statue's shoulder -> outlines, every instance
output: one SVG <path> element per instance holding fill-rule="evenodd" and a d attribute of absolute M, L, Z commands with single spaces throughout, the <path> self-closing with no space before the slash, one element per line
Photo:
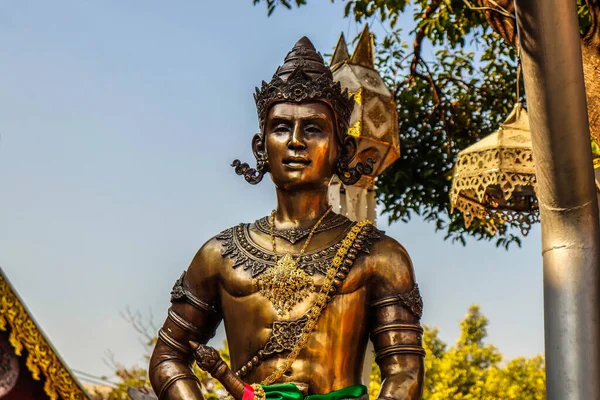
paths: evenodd
<path fill-rule="evenodd" d="M 413 265 L 410 257 L 406 248 L 395 239 L 387 235 L 380 231 L 380 238 L 372 243 L 368 259 L 368 264 L 377 283 L 386 286 L 393 286 L 400 290 L 404 289 L 410 290 L 415 283 L 415 277 Z"/>
<path fill-rule="evenodd" d="M 222 246 L 222 241 L 218 238 L 221 233 L 214 236 L 205 242 L 200 248 L 199 252 L 206 256 L 213 257 L 217 256 L 221 256 Z"/>
<path fill-rule="evenodd" d="M 397 257 L 404 258 L 408 258 L 408 253 L 405 247 L 395 239 L 385 234 L 385 232 L 378 230 L 378 239 L 374 241 L 371 247 L 371 256 L 375 258 L 382 258 L 386 259 L 390 257 L 397 258 Z"/>
<path fill-rule="evenodd" d="M 245 225 L 240 223 L 239 225 L 226 229 L 215 235 L 202 244 L 195 257 L 195 259 L 204 260 L 209 260 L 214 261 L 227 255 L 226 249 L 231 247 L 234 243 L 234 234 L 236 228 Z"/>
<path fill-rule="evenodd" d="M 208 266 L 216 267 L 221 264 L 221 260 L 235 249 L 236 245 L 236 241 L 234 238 L 236 229 L 240 228 L 240 229 L 249 224 L 239 224 L 233 227 L 225 229 L 205 242 L 200 248 L 194 258 L 193 264 L 198 265 L 203 269 L 209 268 Z"/>

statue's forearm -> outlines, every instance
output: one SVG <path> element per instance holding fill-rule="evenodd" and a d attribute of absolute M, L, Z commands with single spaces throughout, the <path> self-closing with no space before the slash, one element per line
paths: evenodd
<path fill-rule="evenodd" d="M 173 322 L 174 315 L 170 310 L 169 317 L 163 326 L 159 331 L 158 340 L 151 358 L 149 368 L 149 375 L 152 386 L 159 399 L 172 400 L 203 400 L 200 382 L 193 370 L 192 365 L 193 361 L 192 350 L 189 344 L 189 340 L 200 340 L 201 335 L 194 334 L 178 327 Z M 204 337 L 203 342 L 209 341 Z"/>
<path fill-rule="evenodd" d="M 424 371 L 423 362 L 421 361 L 419 366 L 414 366 L 411 368 L 406 368 L 398 372 L 391 374 L 383 379 L 378 399 L 385 400 L 420 400 L 422 396 L 424 376 Z"/>
<path fill-rule="evenodd" d="M 191 400 L 203 400 L 200 383 L 198 379 L 194 374 L 188 357 L 182 354 L 178 354 L 171 349 L 158 343 L 150 361 L 149 378 L 154 391 L 159 399 L 178 400 L 182 399 Z"/>
<path fill-rule="evenodd" d="M 424 361 L 425 351 L 422 346 L 422 339 L 423 329 L 419 323 L 422 307 L 418 286 L 414 285 L 412 290 L 392 296 L 387 296 L 372 303 L 373 327 L 371 331 L 371 336 L 376 352 L 376 361 L 381 369 L 382 384 L 379 398 L 389 400 L 406 400 L 421 399 L 424 379 Z"/>
<path fill-rule="evenodd" d="M 158 334 L 158 339 L 150 361 L 149 374 L 151 384 L 159 399 L 174 400 L 188 400 L 203 399 L 200 382 L 194 373 L 192 368 L 193 356 L 189 341 L 193 340 L 202 343 L 206 343 L 214 336 L 216 328 L 221 320 L 221 316 L 214 305 L 191 293 L 185 272 L 176 283 L 171 294 L 172 307 L 168 311 L 168 316 Z"/>

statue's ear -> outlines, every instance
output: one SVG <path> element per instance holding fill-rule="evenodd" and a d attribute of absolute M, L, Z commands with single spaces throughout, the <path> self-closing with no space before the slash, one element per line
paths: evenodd
<path fill-rule="evenodd" d="M 357 144 L 355 138 L 348 135 L 343 141 L 342 148 L 342 152 L 336 166 L 336 173 L 342 182 L 346 185 L 352 185 L 359 181 L 363 174 L 371 174 L 373 171 L 373 166 L 374 162 L 373 158 L 369 157 L 364 161 L 357 162 L 354 167 L 350 167 L 350 163 L 357 153 Z"/>
<path fill-rule="evenodd" d="M 253 136 L 252 141 L 252 150 L 254 155 L 257 160 L 266 160 L 266 148 L 264 139 L 264 135 L 261 134 L 261 133 L 257 133 Z"/>
<path fill-rule="evenodd" d="M 350 136 L 346 136 L 343 140 L 341 145 L 341 149 L 340 160 L 342 160 L 346 163 L 349 164 L 353 159 L 356 155 L 357 151 L 357 143 L 354 137 Z"/>
<path fill-rule="evenodd" d="M 257 162 L 257 168 L 251 168 L 247 163 L 243 163 L 237 159 L 232 162 L 231 166 L 235 168 L 236 174 L 243 176 L 247 182 L 254 185 L 258 183 L 262 180 L 263 176 L 268 170 L 268 166 L 266 150 L 262 134 L 254 134 L 252 141 L 252 150 Z"/>

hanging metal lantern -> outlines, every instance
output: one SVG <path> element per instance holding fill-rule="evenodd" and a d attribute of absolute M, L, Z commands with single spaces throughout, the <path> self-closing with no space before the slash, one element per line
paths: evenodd
<path fill-rule="evenodd" d="M 373 38 L 366 25 L 360 36 L 353 54 L 349 55 L 346 42 L 342 33 L 335 49 L 331 62 L 334 79 L 353 94 L 356 103 L 350 122 L 348 134 L 356 138 L 358 147 L 354 163 L 364 161 L 370 157 L 375 161 L 373 173 L 362 177 L 355 185 L 344 187 L 340 182 L 334 182 L 330 189 L 330 199 L 334 205 L 340 204 L 341 212 L 355 219 L 375 219 L 375 196 L 374 187 L 375 177 L 382 173 L 386 168 L 399 158 L 400 152 L 397 109 L 393 95 L 386 85 L 374 66 Z"/>
<path fill-rule="evenodd" d="M 536 181 L 528 116 L 521 104 L 517 104 L 499 130 L 459 153 L 457 157 L 450 196 L 452 211 L 458 210 L 463 213 L 467 229 L 475 218 L 482 220 L 487 230 L 493 235 L 507 223 L 517 223 L 523 235 L 527 235 L 533 223 L 539 221 L 538 203 L 535 194 Z"/>
<path fill-rule="evenodd" d="M 399 157 L 400 153 L 398 126 L 398 115 L 393 95 L 386 85 L 374 66 L 373 38 L 366 25 L 359 38 L 354 53 L 349 56 L 343 33 L 340 37 L 332 58 L 332 68 L 334 79 L 338 81 L 354 95 L 356 104 L 350 121 L 349 134 L 357 139 L 358 144 L 357 161 L 364 161 L 368 156 L 375 160 L 374 171 L 368 178 L 372 184 L 373 179 L 382 172 Z"/>

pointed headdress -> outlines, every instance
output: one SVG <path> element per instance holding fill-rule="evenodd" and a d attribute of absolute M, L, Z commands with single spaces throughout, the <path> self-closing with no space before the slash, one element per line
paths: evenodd
<path fill-rule="evenodd" d="M 332 71 L 325 65 L 322 55 L 318 53 L 310 40 L 306 37 L 302 37 L 285 57 L 284 62 L 276 71 L 270 83 L 263 81 L 260 89 L 256 87 L 255 99 L 261 132 L 264 134 L 264 125 L 269 108 L 274 104 L 280 102 L 292 102 L 319 101 L 327 103 L 335 113 L 337 133 L 342 140 L 347 133 L 348 126 L 354 105 L 354 101 L 346 89 L 342 89 L 340 83 L 333 80 Z"/>
<path fill-rule="evenodd" d="M 269 83 L 263 81 L 260 89 L 256 87 L 255 99 L 261 133 L 254 135 L 253 144 L 260 143 L 264 144 L 265 124 L 268 111 L 273 104 L 281 102 L 299 103 L 309 101 L 319 101 L 328 104 L 333 111 L 338 138 L 345 145 L 351 144 L 356 147 L 355 139 L 348 135 L 348 127 L 355 102 L 346 88 L 342 89 L 340 82 L 334 81 L 332 71 L 325 64 L 322 56 L 315 50 L 314 46 L 307 37 L 302 37 L 285 57 L 284 62 L 276 71 L 272 79 Z M 350 168 L 349 164 L 354 153 L 341 155 L 336 166 L 336 173 L 343 183 L 352 184 L 357 182 L 363 174 L 371 174 L 374 161 L 370 158 Z M 255 153 L 257 164 L 256 168 L 251 168 L 248 164 L 236 159 L 232 164 L 235 169 L 236 174 L 244 176 L 245 180 L 251 184 L 258 184 L 268 170 L 268 161 L 266 153 Z"/>

